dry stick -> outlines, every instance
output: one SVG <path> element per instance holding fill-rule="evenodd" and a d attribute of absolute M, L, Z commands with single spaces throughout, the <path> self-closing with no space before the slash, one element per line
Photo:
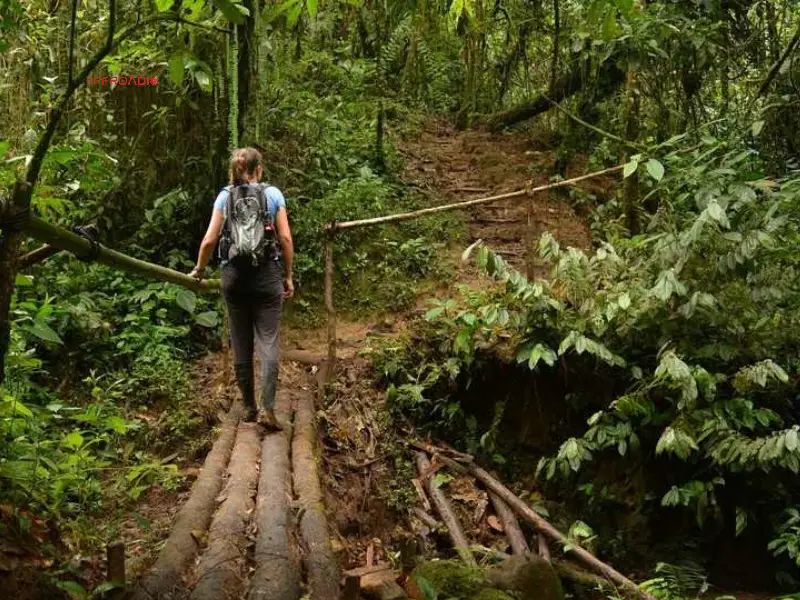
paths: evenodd
<path fill-rule="evenodd" d="M 475 199 L 433 207 L 411 212 L 353 221 L 337 222 L 328 223 L 325 227 L 326 231 L 338 231 L 374 225 L 408 220 L 430 214 L 466 208 L 473 206 L 527 195 L 551 189 L 573 185 L 579 182 L 612 173 L 624 169 L 624 164 L 566 180 L 489 197 Z"/>
<path fill-rule="evenodd" d="M 538 553 L 546 562 L 551 563 L 551 557 L 549 549 L 546 538 L 542 535 L 537 535 L 537 545 Z"/>
<path fill-rule="evenodd" d="M 61 251 L 47 244 L 45 244 L 19 258 L 18 266 L 19 270 L 26 268 L 43 261 Z"/>
<path fill-rule="evenodd" d="M 248 600 L 296 600 L 300 595 L 301 571 L 295 541 L 294 523 L 291 504 L 291 463 L 289 453 L 292 433 L 291 416 L 292 411 L 290 390 L 282 389 L 278 392 L 275 410 L 284 427 L 284 432 L 266 435 L 262 443 L 259 488 L 255 517 L 258 532 L 253 557 L 256 569 L 252 576 Z"/>
<path fill-rule="evenodd" d="M 295 415 L 295 427 L 292 445 L 292 454 L 294 489 L 300 508 L 300 529 L 304 550 L 303 560 L 306 568 L 311 600 L 339 600 L 339 572 L 335 563 L 330 541 L 327 523 L 323 508 L 322 493 L 318 474 L 316 456 L 316 446 L 317 434 L 314 421 L 314 401 L 312 393 L 308 391 L 300 396 Z"/>
<path fill-rule="evenodd" d="M 201 472 L 194 485 L 189 499 L 179 511 L 170 535 L 156 562 L 149 572 L 139 581 L 130 600 L 149 600 L 153 598 L 166 599 L 180 596 L 183 590 L 182 577 L 197 553 L 198 543 L 194 536 L 197 532 L 203 533 L 207 530 L 216 506 L 215 501 L 222 487 L 222 476 L 228 463 L 236 435 L 236 421 L 229 412 L 220 434 L 206 458 Z"/>
<path fill-rule="evenodd" d="M 238 426 L 237 438 L 228 469 L 229 477 L 223 492 L 226 496 L 213 519 L 208 536 L 208 544 L 196 569 L 197 582 L 190 596 L 191 600 L 211 600 L 238 599 L 242 597 L 242 584 L 246 571 L 247 529 L 254 506 L 254 497 L 256 492 L 260 435 L 258 426 L 251 423 L 243 423 Z"/>
<path fill-rule="evenodd" d="M 514 554 L 519 555 L 524 555 L 529 553 L 530 549 L 521 530 L 516 517 L 505 502 L 494 493 L 490 493 L 489 496 L 497 514 L 502 521 L 507 538 Z"/>
<path fill-rule="evenodd" d="M 588 566 L 625 590 L 647 600 L 655 600 L 653 596 L 642 590 L 632 581 L 608 565 L 599 560 L 592 554 L 567 538 L 505 486 L 487 472 L 476 465 L 463 465 L 444 456 L 439 456 L 441 460 L 456 471 L 470 473 L 490 490 L 495 493 L 507 503 L 511 509 L 531 523 L 536 529 L 538 533 L 561 544 L 565 550 L 573 553 Z"/>
<path fill-rule="evenodd" d="M 438 512 L 448 529 L 451 539 L 456 550 L 464 562 L 471 566 L 478 566 L 469 548 L 469 545 L 457 518 L 453 512 L 449 502 L 441 489 L 434 486 L 432 479 L 427 479 L 427 491 L 437 509 Z M 417 466 L 420 473 L 427 472 L 430 468 L 430 463 L 424 452 L 417 452 Z"/>
<path fill-rule="evenodd" d="M 429 527 L 433 529 L 438 527 L 439 523 L 434 517 L 420 507 L 412 507 L 412 514 Z"/>

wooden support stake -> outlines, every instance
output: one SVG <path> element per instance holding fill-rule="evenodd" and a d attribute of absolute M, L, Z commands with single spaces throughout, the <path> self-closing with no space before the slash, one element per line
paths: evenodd
<path fill-rule="evenodd" d="M 125 572 L 125 547 L 123 541 L 116 541 L 107 544 L 107 581 L 114 584 L 118 587 L 109 593 L 108 597 L 115 600 L 123 598 L 125 594 L 126 573 Z"/>
<path fill-rule="evenodd" d="M 336 314 L 333 302 L 333 286 L 334 264 L 333 254 L 334 250 L 334 234 L 331 230 L 327 237 L 325 248 L 324 298 L 328 321 L 327 325 L 328 359 L 328 378 L 331 379 L 334 373 L 336 358 Z"/>
<path fill-rule="evenodd" d="M 469 548 L 469 545 L 459 522 L 442 490 L 433 485 L 432 479 L 427 479 L 427 491 L 449 531 L 451 539 L 456 550 L 464 562 L 468 565 L 473 566 L 478 566 Z M 425 453 L 419 452 L 417 455 L 417 466 L 420 474 L 430 470 L 430 463 Z"/>

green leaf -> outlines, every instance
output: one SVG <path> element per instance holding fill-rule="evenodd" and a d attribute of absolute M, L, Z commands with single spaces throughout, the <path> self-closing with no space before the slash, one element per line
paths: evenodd
<path fill-rule="evenodd" d="M 287 25 L 290 29 L 295 27 L 297 23 L 302 12 L 303 5 L 299 2 L 291 8 L 288 13 L 287 18 Z"/>
<path fill-rule="evenodd" d="M 448 474 L 439 472 L 432 478 L 431 482 L 432 488 L 433 486 L 436 490 L 454 479 Z"/>
<path fill-rule="evenodd" d="M 115 589 L 119 589 L 123 587 L 122 583 L 111 581 L 107 581 L 102 583 L 92 590 L 91 597 L 96 597 L 101 596 L 107 592 Z"/>
<path fill-rule="evenodd" d="M 306 4 L 308 11 L 309 15 L 312 19 L 316 18 L 317 12 L 317 0 L 306 0 Z"/>
<path fill-rule="evenodd" d="M 169 69 L 168 73 L 170 81 L 178 88 L 183 84 L 185 64 L 183 55 L 174 55 L 169 61 Z"/>
<path fill-rule="evenodd" d="M 33 281 L 33 277 L 28 275 L 20 274 L 15 275 L 15 287 L 30 287 Z"/>
<path fill-rule="evenodd" d="M 212 87 L 211 80 L 208 74 L 205 70 L 198 69 L 194 71 L 194 75 L 195 79 L 202 90 L 206 92 L 210 92 Z"/>
<path fill-rule="evenodd" d="M 63 441 L 63 445 L 69 448 L 77 449 L 81 447 L 84 441 L 83 437 L 78 431 L 74 431 L 64 437 Z"/>
<path fill-rule="evenodd" d="M 243 24 L 245 21 L 245 16 L 234 3 L 229 0 L 214 0 L 214 3 L 229 21 L 235 24 Z"/>
<path fill-rule="evenodd" d="M 754 136 L 759 136 L 762 130 L 765 123 L 762 119 L 753 123 L 751 129 L 753 137 Z"/>
<path fill-rule="evenodd" d="M 76 582 L 72 581 L 62 581 L 55 584 L 58 588 L 76 596 L 82 600 L 88 598 L 88 593 L 81 585 Z"/>
<path fill-rule="evenodd" d="M 63 344 L 63 342 L 56 332 L 43 320 L 37 320 L 32 323 L 27 324 L 22 328 L 26 331 L 43 340 L 58 344 Z"/>
<path fill-rule="evenodd" d="M 622 310 L 626 310 L 630 306 L 631 302 L 628 293 L 623 293 L 618 299 L 618 305 Z"/>
<path fill-rule="evenodd" d="M 651 177 L 657 181 L 661 181 L 664 175 L 664 168 L 661 162 L 655 159 L 650 158 L 646 165 L 647 170 Z"/>
<path fill-rule="evenodd" d="M 610 10 L 606 13 L 602 28 L 602 36 L 605 42 L 610 42 L 618 35 L 619 27 L 617 23 L 615 11 Z"/>
<path fill-rule="evenodd" d="M 195 318 L 195 322 L 200 325 L 204 327 L 213 328 L 217 326 L 219 322 L 219 317 L 217 311 L 207 311 L 197 315 Z"/>
<path fill-rule="evenodd" d="M 427 600 L 438 600 L 438 593 L 434 586 L 425 578 L 420 575 L 415 575 L 416 584 L 419 589 L 424 595 Z"/>
<path fill-rule="evenodd" d="M 195 294 L 188 290 L 182 289 L 177 292 L 176 299 L 177 304 L 186 311 L 191 314 L 195 313 L 197 299 Z"/>
<path fill-rule="evenodd" d="M 170 9 L 173 4 L 173 0 L 155 0 L 156 7 L 159 12 L 164 12 Z"/>
<path fill-rule="evenodd" d="M 10 142 L 6 141 L 0 141 L 0 158 L 1 158 L 7 153 L 10 146 Z"/>
<path fill-rule="evenodd" d="M 747 514 L 745 510 L 741 507 L 736 507 L 736 528 L 735 532 L 736 538 L 743 532 L 746 527 L 747 523 Z"/>
<path fill-rule="evenodd" d="M 627 17 L 632 13 L 633 7 L 633 0 L 615 0 L 615 3 L 618 9 L 623 15 Z"/>
<path fill-rule="evenodd" d="M 624 165 L 623 172 L 623 178 L 627 178 L 633 174 L 638 168 L 639 164 L 637 160 L 632 160 Z"/>

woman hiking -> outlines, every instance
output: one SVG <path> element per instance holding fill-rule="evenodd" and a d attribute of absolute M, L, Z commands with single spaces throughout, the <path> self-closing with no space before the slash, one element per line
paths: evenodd
<path fill-rule="evenodd" d="M 215 199 L 211 222 L 201 244 L 196 266 L 189 275 L 201 280 L 212 252 L 218 241 L 221 264 L 221 290 L 227 306 L 236 378 L 246 410 L 245 421 L 256 421 L 268 430 L 277 431 L 283 429 L 275 417 L 274 408 L 279 368 L 279 332 L 283 300 L 291 298 L 294 293 L 292 274 L 293 244 L 284 197 L 279 189 L 260 183 L 263 173 L 260 154 L 255 148 L 243 148 L 233 151 L 230 168 L 230 185 L 224 188 Z M 261 365 L 261 410 L 256 411 L 253 359 L 254 343 L 259 353 Z"/>

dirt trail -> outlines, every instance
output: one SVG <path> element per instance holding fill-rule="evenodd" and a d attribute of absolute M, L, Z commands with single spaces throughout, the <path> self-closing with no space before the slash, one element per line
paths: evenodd
<path fill-rule="evenodd" d="M 426 125 L 418 139 L 402 143 L 402 150 L 407 159 L 404 180 L 434 197 L 435 201 L 450 202 L 490 196 L 526 188 L 528 184 L 539 185 L 546 184 L 557 163 L 556 153 L 526 134 L 516 133 L 497 134 L 472 130 L 459 132 L 445 121 L 431 121 Z M 540 193 L 530 199 L 522 197 L 481 206 L 465 213 L 470 243 L 480 238 L 513 266 L 524 272 L 529 244 L 545 231 L 551 231 L 563 245 L 587 249 L 592 243 L 587 223 L 561 198 L 564 191 Z M 583 182 L 578 188 L 601 199 L 609 193 L 610 179 Z M 586 173 L 585 159 L 578 157 L 565 167 L 563 174 L 566 179 Z"/>
<path fill-rule="evenodd" d="M 357 354 L 371 334 L 394 335 L 397 324 L 339 323 L 340 366 L 331 390 L 334 399 L 346 392 L 349 402 L 314 408 L 316 387 L 312 374 L 324 374 L 325 331 L 286 331 L 277 411 L 287 426 L 283 434 L 266 435 L 253 425 L 237 424 L 239 408 L 232 410 L 183 510 L 155 566 L 135 585 L 133 600 L 208 598 L 236 598 L 294 600 L 307 592 L 312 600 L 334 600 L 339 592 L 341 567 L 346 568 L 388 558 L 389 545 L 400 525 L 377 492 L 390 470 L 379 444 L 378 394 L 364 376 L 368 367 Z M 408 160 L 404 178 L 411 185 L 422 189 L 435 202 L 450 202 L 511 191 L 546 182 L 556 156 L 519 134 L 491 134 L 473 131 L 457 132 L 442 122 L 430 122 L 417 140 L 401 144 Z M 548 229 L 567 245 L 586 247 L 591 243 L 587 226 L 564 201 L 543 194 L 531 199 L 525 198 L 481 206 L 465 215 L 470 241 L 481 239 L 523 271 L 531 240 Z M 324 419 L 323 458 L 319 460 L 317 417 Z M 601 196 L 608 182 L 589 182 L 586 190 Z M 566 176 L 585 172 L 581 164 L 567 166 Z M 463 282 L 475 280 L 469 269 L 460 269 L 459 279 Z M 317 465 L 324 465 L 321 485 Z"/>

